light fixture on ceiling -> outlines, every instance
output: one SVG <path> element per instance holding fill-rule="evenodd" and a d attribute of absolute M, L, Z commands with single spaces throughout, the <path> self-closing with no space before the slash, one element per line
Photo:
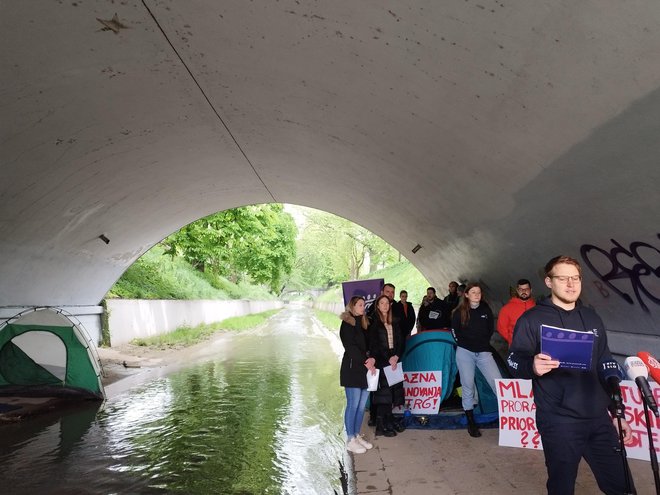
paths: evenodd
<path fill-rule="evenodd" d="M 102 234 L 97 237 L 105 243 L 105 244 L 109 244 L 110 240 L 109 239 L 105 234 Z"/>
<path fill-rule="evenodd" d="M 417 245 L 413 247 L 412 252 L 414 254 L 415 254 L 423 247 L 419 244 L 417 244 Z"/>

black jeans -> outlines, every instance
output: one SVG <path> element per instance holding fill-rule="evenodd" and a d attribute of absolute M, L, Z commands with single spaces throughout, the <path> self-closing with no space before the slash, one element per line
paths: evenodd
<path fill-rule="evenodd" d="M 547 488 L 549 495 L 573 495 L 580 461 L 583 457 L 590 467 L 600 489 L 607 495 L 620 495 L 627 493 L 622 458 L 619 448 L 619 437 L 609 416 L 605 414 L 601 418 L 586 420 L 577 420 L 569 422 L 557 422 L 537 419 L 537 425 L 542 441 L 548 475 Z M 635 493 L 634 484 L 630 475 L 630 493 Z"/>

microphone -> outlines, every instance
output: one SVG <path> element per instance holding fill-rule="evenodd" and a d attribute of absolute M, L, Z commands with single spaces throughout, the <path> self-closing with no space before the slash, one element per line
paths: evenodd
<path fill-rule="evenodd" d="M 648 370 L 645 364 L 639 357 L 633 356 L 625 358 L 624 365 L 628 378 L 635 381 L 647 406 L 651 409 L 656 417 L 660 417 L 660 413 L 647 380 L 648 374 Z"/>
<path fill-rule="evenodd" d="M 638 352 L 637 355 L 644 363 L 647 367 L 649 374 L 656 383 L 660 383 L 660 362 L 653 356 L 648 352 Z"/>
<path fill-rule="evenodd" d="M 619 364 L 615 360 L 611 359 L 601 363 L 599 370 L 599 375 L 601 379 L 605 384 L 608 391 L 613 402 L 615 416 L 623 418 L 625 407 L 623 403 L 619 384 L 624 377 L 625 376 Z"/>

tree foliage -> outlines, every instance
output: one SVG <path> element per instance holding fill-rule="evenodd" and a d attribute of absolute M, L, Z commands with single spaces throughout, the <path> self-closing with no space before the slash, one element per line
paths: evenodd
<path fill-rule="evenodd" d="M 248 206 L 222 211 L 193 222 L 167 238 L 162 243 L 166 249 L 165 253 L 173 256 L 178 254 L 200 271 L 213 273 L 224 276 L 236 283 L 246 277 L 254 282 L 268 285 L 273 292 L 280 292 L 283 279 L 292 271 L 296 255 L 296 242 L 297 228 L 291 216 L 285 212 L 280 204 Z"/>
<path fill-rule="evenodd" d="M 354 280 L 377 269 L 397 261 L 399 253 L 379 237 L 362 227 L 346 219 L 319 210 L 304 209 L 306 224 L 298 240 L 298 253 L 292 282 L 304 281 L 308 286 L 323 287 L 349 280 Z M 289 282 L 289 286 L 296 285 Z"/>

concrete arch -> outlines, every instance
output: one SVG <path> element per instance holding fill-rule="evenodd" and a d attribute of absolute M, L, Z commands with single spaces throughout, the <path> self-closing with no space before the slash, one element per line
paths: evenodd
<path fill-rule="evenodd" d="M 526 275 L 541 290 L 538 270 L 548 258 L 561 252 L 581 256 L 594 267 L 586 270 L 585 300 L 599 309 L 612 329 L 621 332 L 623 350 L 655 344 L 660 327 L 660 242 L 656 211 L 660 211 L 658 152 L 660 8 L 654 1 L 551 4 L 538 0 L 514 3 L 399 2 L 391 5 L 340 0 L 306 5 L 295 2 L 182 2 L 130 1 L 118 4 L 94 0 L 68 3 L 2 2 L 0 24 L 3 35 L 0 141 L 2 145 L 0 196 L 0 306 L 97 304 L 107 289 L 138 256 L 172 231 L 201 216 L 235 206 L 276 201 L 310 206 L 348 218 L 376 233 L 404 253 L 434 283 L 441 287 L 452 278 L 482 278 L 495 299 L 505 300 L 511 281 Z"/>

